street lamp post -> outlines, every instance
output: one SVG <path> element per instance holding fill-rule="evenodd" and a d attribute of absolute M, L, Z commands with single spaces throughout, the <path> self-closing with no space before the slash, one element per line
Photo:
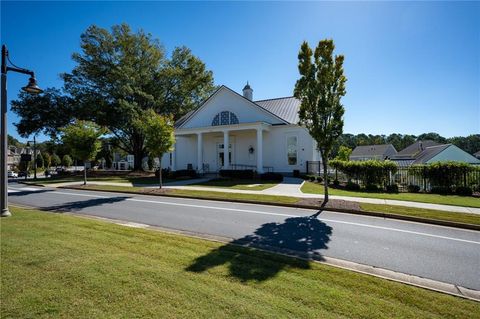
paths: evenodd
<path fill-rule="evenodd" d="M 17 67 L 10 61 L 7 49 L 5 45 L 2 45 L 1 62 L 1 121 L 0 125 L 1 129 L 0 148 L 0 176 L 1 180 L 0 185 L 1 188 L 0 193 L 0 210 L 1 208 L 0 216 L 5 217 L 12 216 L 8 209 L 8 197 L 7 154 L 8 149 L 7 126 L 7 72 L 10 71 L 30 75 L 28 84 L 22 88 L 26 92 L 34 94 L 38 94 L 43 92 L 37 85 L 34 72 L 29 70 Z M 7 60 L 9 61 L 12 66 L 7 66 Z"/>

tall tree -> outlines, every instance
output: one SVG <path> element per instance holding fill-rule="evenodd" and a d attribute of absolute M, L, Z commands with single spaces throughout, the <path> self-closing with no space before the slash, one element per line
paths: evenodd
<path fill-rule="evenodd" d="M 36 95 L 29 94 L 25 92 L 20 93 L 18 99 L 11 102 L 11 110 L 18 115 L 20 119 L 19 123 L 15 123 L 18 133 L 22 136 L 28 136 L 37 133 L 42 132 L 54 138 L 56 137 L 60 129 L 72 122 L 74 117 L 84 118 L 80 108 L 76 107 L 71 98 L 67 96 L 60 90 L 53 88 L 47 88 L 42 94 Z"/>
<path fill-rule="evenodd" d="M 150 157 L 158 157 L 159 161 L 159 188 L 162 188 L 162 168 L 161 161 L 164 154 L 173 150 L 173 146 L 175 142 L 173 121 L 172 117 L 163 116 L 159 115 L 152 110 L 144 111 L 135 122 L 135 124 L 143 134 L 145 137 L 145 145 Z"/>
<path fill-rule="evenodd" d="M 108 128 L 115 137 L 114 142 L 116 146 L 135 156 L 135 169 L 141 169 L 142 159 L 146 156 L 145 139 L 141 131 L 135 128 L 133 122 L 143 110 L 151 109 L 162 115 L 174 115 L 174 120 L 189 111 L 214 90 L 212 72 L 206 70 L 204 63 L 192 54 L 190 50 L 184 47 L 174 49 L 170 59 L 166 58 L 164 50 L 158 40 L 153 39 L 151 35 L 141 31 L 133 33 L 127 24 L 113 26 L 111 31 L 91 25 L 81 36 L 81 52 L 72 55 L 76 65 L 71 73 L 63 74 L 66 91 L 70 94 L 86 119 Z"/>
<path fill-rule="evenodd" d="M 307 42 L 303 42 L 298 56 L 300 77 L 295 86 L 294 94 L 301 102 L 299 113 L 299 124 L 305 126 L 317 143 L 317 147 L 321 154 L 323 166 L 325 191 L 324 200 L 324 205 L 328 202 L 329 198 L 328 193 L 328 162 L 330 153 L 333 147 L 343 130 L 343 123 L 344 108 L 341 102 L 341 98 L 346 94 L 345 83 L 347 80 L 343 73 L 343 69 L 344 55 L 333 55 L 335 47 L 333 40 L 321 40 L 313 53 Z"/>
<path fill-rule="evenodd" d="M 66 127 L 62 130 L 63 134 L 62 139 L 64 143 L 70 146 L 72 150 L 72 155 L 76 158 L 82 160 L 84 164 L 84 186 L 87 182 L 86 175 L 86 161 L 93 160 L 101 148 L 100 136 L 106 132 L 95 124 L 87 121 L 76 121 L 76 122 Z"/>

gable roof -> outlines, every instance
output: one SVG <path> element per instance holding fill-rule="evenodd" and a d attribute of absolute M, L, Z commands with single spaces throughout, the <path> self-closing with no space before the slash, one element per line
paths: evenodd
<path fill-rule="evenodd" d="M 350 156 L 351 157 L 367 157 L 380 156 L 384 156 L 388 149 L 391 148 L 395 149 L 392 144 L 382 144 L 380 145 L 369 145 L 357 146 L 352 152 Z"/>
<path fill-rule="evenodd" d="M 242 95 L 224 85 L 222 85 L 206 99 L 202 102 L 198 108 L 189 112 L 183 116 L 175 122 L 175 128 L 179 128 L 187 122 L 214 96 L 223 89 L 227 89 L 228 91 L 232 92 L 254 106 L 271 115 L 277 118 L 285 124 L 297 124 L 298 120 L 295 121 L 295 119 L 292 115 L 294 111 L 297 115 L 298 118 L 298 111 L 300 103 L 298 100 L 298 106 L 293 102 L 288 103 L 268 102 L 274 100 L 293 99 L 297 98 L 291 97 L 276 99 L 256 101 L 252 101 L 246 98 Z M 288 119 L 294 120 L 290 122 Z"/>
<path fill-rule="evenodd" d="M 447 148 L 451 146 L 453 144 L 442 144 L 444 145 L 439 145 L 431 146 L 426 148 L 415 156 L 415 160 L 412 164 L 423 164 L 427 162 L 434 157 L 442 152 Z"/>
<path fill-rule="evenodd" d="M 416 157 L 416 155 L 423 151 L 425 149 L 432 146 L 441 145 L 441 144 L 436 142 L 432 140 L 420 140 L 410 145 L 397 153 L 393 158 L 398 159 L 408 159 L 408 158 L 412 159 Z"/>
<path fill-rule="evenodd" d="M 283 119 L 290 124 L 298 124 L 299 121 L 298 110 L 299 112 L 301 101 L 294 97 L 284 97 L 282 98 L 276 98 L 272 99 L 262 100 L 255 101 L 256 104 L 260 106 L 274 114 Z"/>
<path fill-rule="evenodd" d="M 474 157 L 480 158 L 480 150 L 478 151 L 472 155 L 476 156 Z"/>

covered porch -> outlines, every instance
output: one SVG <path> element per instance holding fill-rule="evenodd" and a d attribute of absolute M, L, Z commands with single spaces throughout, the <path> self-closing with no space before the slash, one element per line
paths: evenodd
<path fill-rule="evenodd" d="M 264 154 L 264 141 L 270 130 L 271 125 L 263 122 L 257 122 L 253 123 L 247 123 L 204 127 L 200 128 L 180 129 L 176 130 L 175 134 L 176 140 L 175 150 L 172 154 L 171 165 L 172 170 L 189 169 L 195 169 L 199 173 L 206 173 L 217 172 L 223 169 L 251 169 L 261 173 L 272 170 L 273 168 L 265 165 Z"/>

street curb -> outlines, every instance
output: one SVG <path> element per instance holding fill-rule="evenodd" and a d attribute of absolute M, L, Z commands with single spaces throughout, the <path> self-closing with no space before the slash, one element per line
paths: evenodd
<path fill-rule="evenodd" d="M 232 243 L 233 238 L 224 237 L 211 235 L 188 231 L 126 221 L 118 219 L 102 217 L 59 210 L 43 211 L 38 208 L 20 205 L 11 205 L 20 208 L 38 210 L 48 213 L 62 212 L 67 215 L 88 219 L 106 222 L 126 227 L 150 230 L 169 234 L 180 235 L 198 239 L 205 240 L 246 248 L 251 248 L 268 253 L 275 254 L 322 264 L 354 272 L 404 284 L 428 290 L 446 294 L 478 302 L 480 302 L 480 291 L 460 286 L 417 276 L 368 265 L 316 254 L 310 254 L 276 247 L 267 245 L 251 245 L 239 243 Z"/>
<path fill-rule="evenodd" d="M 197 196 L 190 196 L 171 194 L 157 194 L 153 193 L 151 194 L 132 191 L 108 190 L 90 189 L 65 186 L 61 186 L 57 188 L 100 192 L 105 192 L 129 194 L 151 196 L 195 199 L 200 200 L 205 200 L 225 202 L 256 204 L 264 205 L 316 210 L 329 211 L 341 213 L 370 216 L 382 218 L 386 218 L 400 220 L 430 224 L 449 227 L 480 231 L 480 225 L 471 224 L 456 222 L 431 219 L 427 218 L 394 214 L 369 211 L 362 211 L 337 208 L 321 208 L 317 206 L 282 203 L 255 201 L 248 200 L 230 199 L 208 198 Z M 46 185 L 30 183 L 22 183 L 24 184 L 44 187 Z"/>

